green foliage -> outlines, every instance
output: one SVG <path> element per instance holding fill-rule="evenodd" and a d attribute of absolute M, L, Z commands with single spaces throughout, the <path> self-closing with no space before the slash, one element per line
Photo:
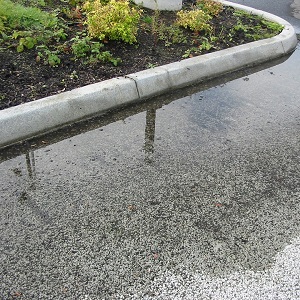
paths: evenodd
<path fill-rule="evenodd" d="M 18 52 L 22 52 L 26 49 L 31 49 L 40 44 L 45 44 L 67 38 L 63 27 L 55 15 L 42 11 L 38 8 L 34 7 L 26 7 L 18 3 L 14 3 L 9 0 L 0 0 L 0 33 L 5 36 L 5 40 L 3 42 L 7 44 L 11 44 L 15 46 Z M 14 44 L 16 40 L 18 44 Z"/>
<path fill-rule="evenodd" d="M 154 19 L 150 16 L 147 15 L 143 17 L 142 20 L 144 23 L 148 24 L 152 24 L 153 20 Z"/>
<path fill-rule="evenodd" d="M 184 58 L 188 58 L 193 57 L 193 54 L 198 54 L 201 52 L 198 50 L 201 50 L 197 47 L 192 47 L 188 49 L 187 49 L 183 55 L 181 56 Z"/>
<path fill-rule="evenodd" d="M 42 7 L 46 6 L 46 4 L 44 0 L 14 0 L 14 2 L 20 4 L 24 6 L 37 7 Z"/>
<path fill-rule="evenodd" d="M 108 4 L 103 4 L 98 0 L 94 2 L 87 2 L 85 6 L 84 6 L 87 12 L 87 22 L 89 35 L 96 38 L 103 40 L 107 38 L 111 40 L 118 40 L 126 42 L 131 44 L 137 41 L 136 38 L 138 28 L 138 24 L 140 19 L 141 14 L 141 10 L 131 6 L 127 0 L 118 0 L 120 1 L 112 0 L 107 3 Z"/>
<path fill-rule="evenodd" d="M 110 52 L 108 51 L 106 51 L 100 52 L 100 50 L 98 54 L 96 51 L 96 56 L 92 56 L 90 60 L 90 62 L 93 62 L 94 57 L 95 57 L 97 61 L 108 62 L 112 63 L 115 67 L 116 66 L 123 61 L 119 58 L 114 58 Z"/>
<path fill-rule="evenodd" d="M 37 40 L 35 38 L 28 36 L 29 37 L 21 38 L 19 41 L 19 45 L 17 47 L 17 51 L 19 52 L 23 52 L 24 50 L 24 48 L 31 49 L 37 44 Z"/>
<path fill-rule="evenodd" d="M 18 52 L 29 51 L 35 51 L 36 61 L 52 66 L 58 66 L 61 62 L 62 53 L 73 56 L 72 59 L 86 63 L 109 62 L 116 66 L 121 62 L 121 58 L 115 58 L 110 52 L 105 49 L 110 40 L 116 40 L 131 44 L 138 42 L 137 37 L 138 28 L 152 35 L 154 47 L 158 46 L 158 42 L 162 41 L 166 47 L 176 43 L 191 44 L 182 57 L 191 57 L 213 49 L 218 49 L 222 43 L 230 46 L 230 42 L 247 38 L 254 40 L 270 37 L 282 31 L 282 26 L 242 11 L 235 11 L 236 22 L 230 29 L 225 28 L 218 32 L 213 29 L 211 19 L 219 14 L 223 8 L 221 4 L 212 0 L 196 0 L 196 5 L 190 10 L 183 10 L 176 13 L 177 18 L 175 22 L 166 23 L 164 16 L 157 10 L 147 16 L 147 11 L 143 16 L 143 11 L 129 0 L 94 0 L 85 3 L 86 0 L 60 0 L 64 4 L 57 8 L 54 3 L 51 8 L 45 6 L 45 0 L 0 0 L 0 49 L 15 48 Z M 66 41 L 68 28 L 74 33 L 74 26 L 78 26 L 79 31 L 76 36 Z M 193 36 L 186 34 L 189 30 L 194 31 Z M 26 8 L 25 4 L 33 6 Z M 147 67 L 154 67 L 152 63 Z M 85 11 L 82 13 L 82 4 Z"/>
<path fill-rule="evenodd" d="M 263 25 L 264 25 L 269 29 L 273 31 L 274 33 L 279 34 L 283 29 L 285 27 L 277 23 L 270 21 L 262 19 L 261 21 Z"/>
<path fill-rule="evenodd" d="M 61 62 L 59 55 L 59 51 L 57 50 L 55 50 L 51 51 L 47 46 L 44 45 L 38 46 L 37 45 L 38 55 L 36 58 L 36 59 L 38 62 L 41 58 L 46 66 L 46 64 L 48 64 L 53 67 L 56 66 L 58 66 Z"/>
<path fill-rule="evenodd" d="M 213 43 L 218 39 L 215 37 L 208 38 L 204 37 L 201 37 L 199 46 L 197 47 L 192 47 L 186 50 L 182 57 L 185 58 L 193 57 L 194 55 L 198 55 L 202 53 L 203 50 L 208 51 L 215 47 L 214 46 Z"/>
<path fill-rule="evenodd" d="M 183 31 L 179 26 L 180 25 L 176 24 L 167 25 L 160 16 L 160 13 L 157 9 L 152 16 L 150 16 L 146 15 L 142 20 L 144 24 L 140 26 L 151 33 L 154 39 L 154 45 L 156 46 L 158 41 L 163 41 L 165 42 L 165 46 L 167 47 L 173 44 L 180 43 L 187 43 L 187 39 L 186 35 Z"/>
<path fill-rule="evenodd" d="M 0 18 L 0 34 L 4 33 L 5 29 L 5 26 L 3 20 L 5 18 Z"/>
<path fill-rule="evenodd" d="M 83 6 L 81 5 L 83 5 L 85 1 L 83 0 L 69 0 L 68 2 L 71 7 Z"/>
<path fill-rule="evenodd" d="M 108 4 L 110 1 L 111 0 L 100 0 L 101 4 L 104 5 Z"/>
<path fill-rule="evenodd" d="M 16 29 L 20 30 L 25 29 L 25 30 L 32 29 L 41 29 L 45 28 L 54 27 L 58 22 L 57 18 L 53 15 L 42 11 L 38 8 L 34 7 L 26 7 L 20 4 L 14 3 L 9 0 L 0 0 L 0 17 L 3 23 L 8 27 L 12 29 Z"/>
<path fill-rule="evenodd" d="M 76 38 L 71 39 L 72 44 L 71 48 L 75 58 L 76 59 L 84 58 L 87 62 L 94 63 L 98 61 L 105 62 L 109 62 L 116 66 L 122 61 L 118 58 L 114 58 L 110 52 L 108 51 L 101 51 L 101 50 L 104 46 L 104 44 L 97 41 L 93 41 L 90 37 L 85 34 L 80 34 L 75 37 Z"/>
<path fill-rule="evenodd" d="M 157 67 L 157 64 L 153 63 L 155 64 L 151 63 L 148 63 L 147 66 L 148 69 L 151 69 Z"/>
<path fill-rule="evenodd" d="M 200 50 L 204 50 L 208 51 L 213 48 L 213 45 L 211 44 L 212 40 L 210 42 L 209 39 L 205 38 L 203 38 L 202 41 L 201 45 L 199 47 Z"/>
<path fill-rule="evenodd" d="M 95 49 L 97 46 L 99 49 L 103 47 L 103 44 L 98 42 L 96 43 L 92 43 L 90 37 L 84 36 L 82 37 L 78 35 L 74 38 L 71 39 L 72 44 L 71 48 L 74 55 L 76 59 L 81 58 L 88 56 L 91 52 L 92 47 Z"/>
<path fill-rule="evenodd" d="M 196 3 L 196 7 L 201 10 L 207 14 L 208 14 L 211 16 L 217 16 L 223 9 L 223 5 L 219 2 L 217 2 L 213 0 L 197 0 Z"/>
<path fill-rule="evenodd" d="M 192 10 L 190 11 L 179 11 L 177 14 L 177 24 L 184 27 L 184 28 L 188 28 L 194 31 L 198 32 L 203 31 L 207 33 L 210 33 L 212 29 L 209 23 L 208 24 L 209 21 L 212 17 L 208 14 L 201 10 Z"/>
<path fill-rule="evenodd" d="M 232 27 L 231 32 L 233 34 L 237 32 L 244 32 L 245 36 L 254 40 L 258 40 L 271 37 L 275 35 L 280 33 L 284 27 L 277 23 L 270 21 L 266 20 L 259 16 L 253 15 L 247 12 L 239 10 L 235 10 L 234 14 L 238 19 L 237 24 Z M 244 22 L 245 18 L 247 21 L 247 23 Z"/>
<path fill-rule="evenodd" d="M 158 30 L 158 39 L 163 41 L 165 42 L 165 46 L 167 47 L 173 44 L 180 43 L 187 43 L 187 39 L 185 34 L 184 33 L 179 27 L 179 26 L 175 24 L 173 25 L 168 26 L 162 23 Z"/>

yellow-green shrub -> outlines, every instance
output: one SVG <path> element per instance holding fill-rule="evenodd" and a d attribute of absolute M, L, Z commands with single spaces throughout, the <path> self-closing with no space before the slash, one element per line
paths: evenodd
<path fill-rule="evenodd" d="M 4 33 L 5 27 L 3 22 L 0 17 L 0 35 L 3 31 Z"/>
<path fill-rule="evenodd" d="M 189 11 L 179 11 L 177 14 L 177 24 L 184 27 L 184 28 L 188 28 L 194 31 L 204 31 L 207 33 L 211 32 L 212 29 L 209 23 L 208 24 L 209 21 L 212 17 L 208 14 L 201 10 L 193 10 Z"/>
<path fill-rule="evenodd" d="M 101 40 L 107 38 L 111 40 L 121 40 L 131 44 L 136 42 L 136 37 L 138 28 L 138 24 L 141 14 L 141 10 L 130 6 L 129 1 L 125 0 L 110 0 L 107 4 L 103 4 L 98 0 L 94 2 L 87 2 L 84 7 L 87 12 L 87 22 L 89 35 L 93 37 L 98 38 Z"/>
<path fill-rule="evenodd" d="M 197 8 L 201 9 L 203 11 L 208 14 L 212 16 L 217 16 L 223 9 L 223 4 L 214 0 L 197 0 L 196 4 Z"/>

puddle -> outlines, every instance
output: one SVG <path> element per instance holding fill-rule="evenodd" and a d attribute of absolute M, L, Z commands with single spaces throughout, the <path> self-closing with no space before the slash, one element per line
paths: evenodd
<path fill-rule="evenodd" d="M 0 273 L 1 279 L 0 294 L 8 300 L 19 294 L 24 299 L 196 299 L 206 299 L 242 299 L 246 293 L 257 299 L 265 299 L 271 295 L 283 295 L 282 299 L 297 299 L 299 267 L 296 252 L 300 235 L 299 128 L 299 93 L 297 75 L 300 56 L 298 51 L 281 65 L 271 65 L 268 69 L 239 73 L 239 78 L 225 77 L 214 86 L 216 82 L 158 98 L 151 102 L 83 123 L 2 151 L 0 165 L 0 236 Z"/>
<path fill-rule="evenodd" d="M 291 56 L 289 55 L 283 57 L 251 68 L 247 68 L 243 70 L 227 74 L 222 77 L 209 81 L 171 92 L 167 94 L 154 98 L 150 101 L 130 107 L 120 109 L 120 110 L 113 113 L 109 113 L 103 116 L 93 118 L 89 120 L 77 123 L 63 128 L 54 132 L 38 138 L 34 138 L 5 148 L 0 150 L 0 162 L 29 151 L 33 149 L 37 149 L 46 147 L 50 144 L 75 136 L 94 129 L 102 127 L 119 120 L 123 120 L 131 116 L 147 110 L 156 110 L 182 97 L 185 97 L 201 91 L 206 90 L 212 87 L 225 84 L 231 81 L 242 77 L 246 80 L 248 80 L 247 76 L 249 75 L 282 63 L 288 59 Z"/>
<path fill-rule="evenodd" d="M 292 10 L 292 14 L 295 18 L 300 19 L 300 0 L 294 0 L 292 4 L 291 5 Z"/>

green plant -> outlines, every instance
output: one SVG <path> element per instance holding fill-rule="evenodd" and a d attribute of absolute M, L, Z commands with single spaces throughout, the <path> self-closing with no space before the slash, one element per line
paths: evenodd
<path fill-rule="evenodd" d="M 18 52 L 22 52 L 26 49 L 32 49 L 38 45 L 45 45 L 54 41 L 56 42 L 67 37 L 64 31 L 64 27 L 54 13 L 52 14 L 42 11 L 38 8 L 34 7 L 26 7 L 18 3 L 14 3 L 9 0 L 0 0 L 0 32 L 3 38 L 1 42 L 7 45 L 16 47 Z"/>
<path fill-rule="evenodd" d="M 48 64 L 53 67 L 56 66 L 58 66 L 61 62 L 59 55 L 59 51 L 57 50 L 53 50 L 51 51 L 47 46 L 43 45 L 35 47 L 39 50 L 38 52 L 38 56 L 37 54 L 36 61 L 38 62 L 42 59 L 44 63 L 44 64 Z"/>
<path fill-rule="evenodd" d="M 207 50 L 207 51 L 213 48 L 213 46 L 210 41 L 206 38 L 203 38 L 201 45 L 199 47 L 200 50 Z"/>
<path fill-rule="evenodd" d="M 147 68 L 150 68 L 148 69 L 153 68 L 157 67 L 157 64 L 153 63 L 148 62 L 150 63 L 147 64 Z"/>
<path fill-rule="evenodd" d="M 237 32 L 243 32 L 247 38 L 254 40 L 258 40 L 271 37 L 282 32 L 283 26 L 277 23 L 270 21 L 266 20 L 259 16 L 253 15 L 247 12 L 239 10 L 235 10 L 234 14 L 237 18 L 237 24 L 233 26 L 230 32 L 233 36 Z M 244 22 L 245 18 L 247 21 L 246 25 Z"/>
<path fill-rule="evenodd" d="M 0 20 L 0 34 L 4 33 L 5 30 L 5 26 L 3 21 L 1 17 Z"/>
<path fill-rule="evenodd" d="M 177 13 L 177 24 L 184 27 L 184 28 L 188 28 L 196 32 L 204 31 L 206 33 L 210 33 L 212 30 L 212 28 L 208 21 L 213 17 L 201 10 L 196 10 L 186 11 L 182 10 Z"/>
<path fill-rule="evenodd" d="M 42 11 L 38 8 L 34 7 L 26 7 L 20 4 L 13 2 L 9 0 L 0 0 L 0 17 L 2 21 L 8 28 L 13 29 L 22 30 L 47 28 L 48 27 L 52 27 L 56 25 L 58 21 L 56 17 L 49 13 Z"/>
<path fill-rule="evenodd" d="M 78 79 L 78 76 L 76 71 L 74 70 L 75 71 L 71 71 L 73 72 L 69 75 L 70 79 L 74 80 Z"/>
<path fill-rule="evenodd" d="M 99 61 L 105 62 L 109 62 L 113 64 L 115 66 L 116 66 L 123 61 L 119 58 L 114 58 L 110 52 L 108 51 L 104 51 L 102 52 L 96 53 L 96 55 L 94 57 Z M 90 61 L 91 62 L 93 62 L 93 55 Z"/>
<path fill-rule="evenodd" d="M 72 44 L 71 46 L 72 52 L 77 60 L 79 58 L 86 57 L 91 51 L 91 38 L 87 36 L 84 36 L 82 37 L 78 35 L 76 37 L 71 39 Z M 103 47 L 103 44 L 97 43 L 98 48 Z"/>
<path fill-rule="evenodd" d="M 197 0 L 196 3 L 196 7 L 206 13 L 212 16 L 217 16 L 223 9 L 223 5 L 219 2 L 217 2 L 213 0 Z"/>
<path fill-rule="evenodd" d="M 155 48 L 157 44 L 159 39 L 159 29 L 161 25 L 160 16 L 160 12 L 159 10 L 155 10 L 153 15 L 151 19 L 151 32 L 153 36 L 154 44 Z"/>
<path fill-rule="evenodd" d="M 141 10 L 130 6 L 129 1 L 125 0 L 118 0 L 120 1 L 112 0 L 104 5 L 98 0 L 94 2 L 87 2 L 84 7 L 87 12 L 87 21 L 89 35 L 96 38 L 103 40 L 107 38 L 111 40 L 120 40 L 131 44 L 137 41 L 136 38 L 138 27 L 138 23 L 140 19 L 141 14 Z"/>
<path fill-rule="evenodd" d="M 167 47 L 171 45 L 171 44 L 182 43 L 187 43 L 187 39 L 186 36 L 178 25 L 176 24 L 168 26 L 162 23 L 158 30 L 158 39 L 164 41 L 165 41 L 165 46 Z"/>
<path fill-rule="evenodd" d="M 29 36 L 27 37 L 20 38 L 19 43 L 19 45 L 17 47 L 17 51 L 20 52 L 24 51 L 24 48 L 31 49 L 37 44 L 37 40 L 34 38 Z"/>
<path fill-rule="evenodd" d="M 14 2 L 25 6 L 38 7 L 42 7 L 46 6 L 46 4 L 44 0 L 14 0 Z"/>
<path fill-rule="evenodd" d="M 83 0 L 69 0 L 68 2 L 71 7 L 83 6 L 81 5 L 83 5 L 85 1 Z"/>
<path fill-rule="evenodd" d="M 88 36 L 84 33 L 80 33 L 82 34 L 78 34 L 75 38 L 71 39 L 72 44 L 71 46 L 72 52 L 74 55 L 76 60 L 77 59 L 84 58 L 87 62 L 92 63 L 94 63 L 98 61 L 106 62 L 110 62 L 114 65 L 116 66 L 121 62 L 121 58 L 114 58 L 110 52 L 108 51 L 101 51 L 101 50 L 104 46 L 104 44 L 100 42 L 92 40 L 92 38 Z"/>
<path fill-rule="evenodd" d="M 189 58 L 193 57 L 193 54 L 198 54 L 201 52 L 198 50 L 201 50 L 197 47 L 191 47 L 191 48 L 186 50 L 184 54 L 181 56 L 184 58 Z"/>
<path fill-rule="evenodd" d="M 284 26 L 280 24 L 270 21 L 263 19 L 261 21 L 263 25 L 264 25 L 269 29 L 275 33 L 278 34 L 283 30 Z"/>
<path fill-rule="evenodd" d="M 231 31 L 240 31 L 245 33 L 248 32 L 249 28 L 249 26 L 245 24 L 243 24 L 239 19 L 237 23 L 237 24 L 232 27 Z M 251 27 L 250 28 L 251 30 Z"/>
<path fill-rule="evenodd" d="M 142 20 L 144 23 L 148 24 L 152 24 L 153 20 L 154 19 L 150 16 L 147 15 L 143 17 Z"/>

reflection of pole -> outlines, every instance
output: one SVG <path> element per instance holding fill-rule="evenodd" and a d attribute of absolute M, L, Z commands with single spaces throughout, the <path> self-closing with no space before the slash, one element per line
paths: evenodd
<path fill-rule="evenodd" d="M 28 188 L 25 188 L 23 192 L 22 191 L 19 197 L 19 201 L 23 204 L 26 204 L 27 207 L 31 209 L 31 210 L 35 215 L 37 217 L 44 223 L 50 223 L 52 222 L 51 218 L 46 211 L 43 211 L 37 204 L 33 199 L 32 200 L 29 193 L 28 195 L 28 191 L 31 191 L 36 189 L 36 171 L 35 164 L 34 151 L 30 151 L 25 153 L 25 158 L 28 175 L 28 180 L 29 184 Z"/>
<path fill-rule="evenodd" d="M 152 155 L 154 151 L 155 130 L 156 113 L 156 109 L 155 109 L 151 108 L 153 109 L 148 109 L 146 113 L 146 117 L 145 136 L 145 143 L 144 147 L 145 151 L 145 160 L 149 161 L 150 163 L 152 160 Z"/>
<path fill-rule="evenodd" d="M 34 189 L 35 185 L 36 174 L 35 169 L 35 165 L 34 152 L 32 151 L 28 152 L 27 152 L 25 156 L 26 156 L 26 162 L 28 174 L 30 181 L 31 182 L 30 187 Z"/>

